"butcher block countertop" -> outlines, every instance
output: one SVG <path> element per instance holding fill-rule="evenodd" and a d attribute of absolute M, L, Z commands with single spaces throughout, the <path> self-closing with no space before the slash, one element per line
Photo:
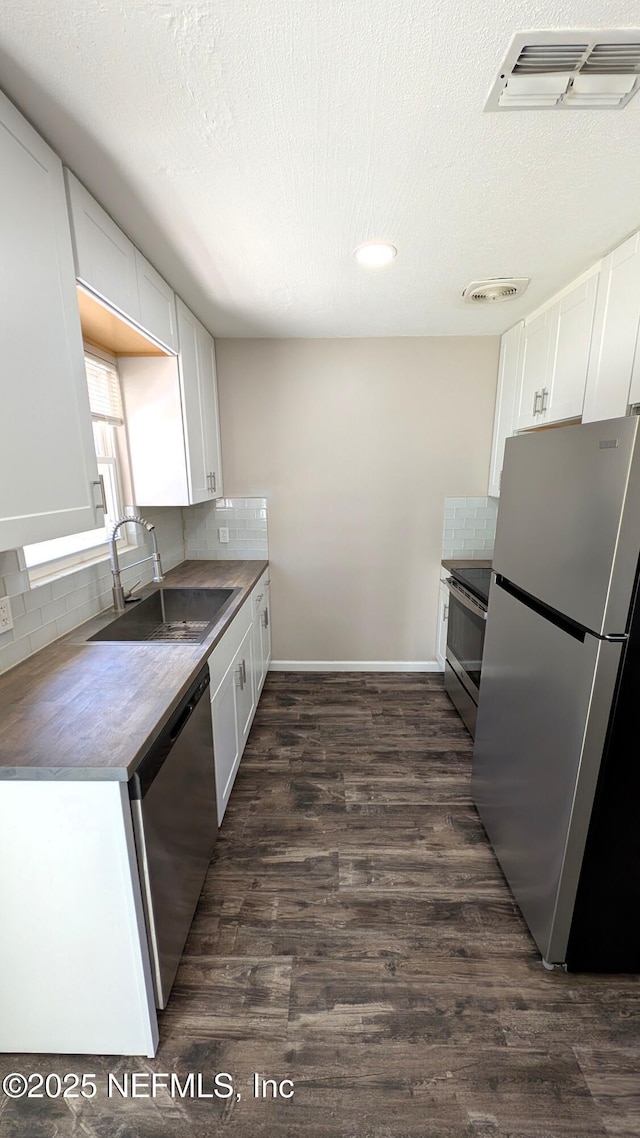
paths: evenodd
<path fill-rule="evenodd" d="M 0 779 L 128 780 L 141 758 L 174 712 L 183 695 L 268 566 L 267 560 L 217 561 L 185 561 L 165 575 L 164 587 L 239 588 L 243 589 L 216 622 L 205 640 L 198 644 L 143 642 L 86 642 L 87 638 L 106 626 L 115 616 L 111 610 L 89 621 L 0 676 Z M 156 587 L 149 586 L 140 592 L 145 595 Z"/>

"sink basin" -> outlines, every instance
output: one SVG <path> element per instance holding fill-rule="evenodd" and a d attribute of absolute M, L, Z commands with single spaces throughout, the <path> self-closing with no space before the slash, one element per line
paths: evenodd
<path fill-rule="evenodd" d="M 103 629 L 89 637 L 87 641 L 149 641 L 167 643 L 199 643 L 206 637 L 215 622 L 239 592 L 240 588 L 160 588 L 142 600 L 133 604 L 122 614 L 113 620 Z"/>

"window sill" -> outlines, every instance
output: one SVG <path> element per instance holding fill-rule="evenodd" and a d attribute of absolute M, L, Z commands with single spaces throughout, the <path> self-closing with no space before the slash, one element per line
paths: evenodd
<path fill-rule="evenodd" d="M 27 570 L 31 588 L 34 589 L 80 572 L 85 569 L 110 560 L 109 548 L 105 545 L 97 547 L 94 551 L 87 551 L 88 555 L 82 558 L 78 557 L 71 563 L 72 557 L 61 559 L 57 563 L 51 562 L 45 563 Z M 118 557 L 121 558 L 124 554 L 136 551 L 138 547 L 134 544 L 118 545 Z M 124 569 L 125 565 L 120 566 Z"/>

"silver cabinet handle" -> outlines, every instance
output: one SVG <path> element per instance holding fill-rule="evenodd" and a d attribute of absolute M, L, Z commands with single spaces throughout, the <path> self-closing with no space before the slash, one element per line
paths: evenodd
<path fill-rule="evenodd" d="M 536 391 L 534 398 L 534 405 L 533 412 L 534 416 L 535 416 L 541 413 L 543 409 L 542 405 L 543 399 L 543 391 Z M 540 406 L 538 406 L 538 402 L 540 402 Z"/>
<path fill-rule="evenodd" d="M 101 474 L 97 480 L 92 480 L 91 485 L 94 486 L 99 486 L 101 499 L 100 503 L 96 504 L 94 503 L 94 509 L 98 510 L 102 510 L 105 515 L 107 514 L 107 507 L 104 480 L 103 476 Z"/>
<path fill-rule="evenodd" d="M 543 413 L 547 410 L 548 402 L 548 390 L 546 387 L 542 389 L 541 396 L 542 396 L 541 409 L 541 413 Z"/>
<path fill-rule="evenodd" d="M 242 664 L 240 664 L 237 669 L 238 679 L 238 685 L 241 691 L 243 690 L 245 681 L 244 682 L 243 669 Z"/>
<path fill-rule="evenodd" d="M 269 625 L 269 613 L 268 608 L 265 608 L 263 615 L 263 627 L 266 629 Z"/>
<path fill-rule="evenodd" d="M 448 602 L 444 604 L 443 609 L 443 618 L 442 616 L 443 621 L 444 621 L 448 620 L 449 606 Z"/>
<path fill-rule="evenodd" d="M 215 493 L 216 491 L 216 476 L 215 472 L 211 472 L 212 486 L 212 492 Z"/>
<path fill-rule="evenodd" d="M 244 658 L 243 658 L 241 666 L 242 670 L 243 682 L 243 687 L 245 683 L 246 685 L 247 680 L 246 667 L 246 662 Z"/>

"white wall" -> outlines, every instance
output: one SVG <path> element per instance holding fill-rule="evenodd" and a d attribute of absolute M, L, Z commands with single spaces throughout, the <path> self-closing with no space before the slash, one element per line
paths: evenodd
<path fill-rule="evenodd" d="M 445 496 L 486 495 L 499 346 L 498 337 L 313 340 L 218 340 L 217 356 L 225 489 L 230 496 L 264 496 L 268 500 L 274 659 L 297 661 L 385 661 L 426 662 L 435 660 L 436 609 Z"/>

